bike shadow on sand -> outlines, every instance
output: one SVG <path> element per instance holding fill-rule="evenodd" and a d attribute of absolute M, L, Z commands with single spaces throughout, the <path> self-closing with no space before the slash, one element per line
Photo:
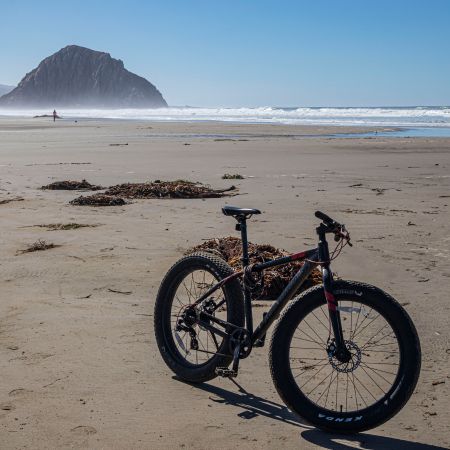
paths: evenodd
<path fill-rule="evenodd" d="M 361 433 L 353 435 L 332 434 L 321 431 L 317 429 L 310 429 L 301 432 L 301 437 L 305 440 L 321 447 L 332 450 L 353 450 L 356 448 L 366 450 L 446 450 L 447 447 L 438 446 L 390 437 L 381 436 L 365 433 Z"/>
<path fill-rule="evenodd" d="M 207 392 L 214 396 L 209 399 L 216 403 L 238 407 L 244 410 L 236 415 L 242 418 L 248 420 L 259 416 L 263 416 L 275 420 L 281 421 L 297 427 L 306 425 L 285 406 L 258 396 L 254 395 L 246 390 L 234 380 L 229 380 L 238 388 L 238 392 L 230 391 L 207 383 L 193 384 L 192 386 Z M 175 376 L 173 378 L 181 382 L 191 385 Z"/>
<path fill-rule="evenodd" d="M 216 403 L 234 406 L 244 410 L 236 415 L 247 420 L 260 416 L 279 421 L 305 429 L 300 434 L 301 438 L 319 447 L 331 450 L 353 450 L 357 448 L 364 450 L 444 450 L 448 448 L 395 438 L 363 433 L 352 435 L 327 433 L 312 427 L 290 411 L 286 406 L 255 395 L 247 391 L 234 380 L 231 380 L 238 389 L 238 393 L 206 383 L 196 384 L 190 384 L 174 376 L 175 380 L 188 384 L 211 394 L 210 400 Z"/>

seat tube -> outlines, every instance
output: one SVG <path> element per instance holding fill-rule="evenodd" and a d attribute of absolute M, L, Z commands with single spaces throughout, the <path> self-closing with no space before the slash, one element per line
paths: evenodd
<path fill-rule="evenodd" d="M 244 268 L 249 265 L 248 246 L 247 231 L 247 227 L 245 218 L 239 221 L 239 226 L 241 234 L 242 246 L 243 249 L 242 264 Z"/>
<path fill-rule="evenodd" d="M 249 264 L 248 245 L 246 220 L 243 218 L 239 220 L 239 228 L 241 233 L 242 247 L 243 252 L 242 257 L 242 264 L 245 269 Z M 253 319 L 252 315 L 251 294 L 247 287 L 244 286 L 244 300 L 246 324 L 250 337 L 253 333 Z"/>

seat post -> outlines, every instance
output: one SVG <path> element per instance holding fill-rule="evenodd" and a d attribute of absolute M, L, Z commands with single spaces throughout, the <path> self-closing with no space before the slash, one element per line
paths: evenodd
<path fill-rule="evenodd" d="M 242 247 L 243 251 L 242 258 L 242 263 L 243 267 L 245 267 L 249 265 L 248 247 L 247 232 L 246 218 L 245 214 L 237 217 L 238 223 L 236 226 L 237 231 L 241 232 Z"/>

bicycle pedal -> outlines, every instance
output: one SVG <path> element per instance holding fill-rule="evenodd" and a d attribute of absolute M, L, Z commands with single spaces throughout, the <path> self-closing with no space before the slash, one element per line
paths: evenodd
<path fill-rule="evenodd" d="M 265 336 L 264 334 L 261 338 L 256 341 L 253 345 L 253 347 L 264 347 L 265 343 L 266 334 Z"/>
<path fill-rule="evenodd" d="M 216 374 L 219 376 L 226 378 L 233 378 L 237 377 L 237 371 L 230 369 L 226 367 L 217 367 L 215 370 Z"/>

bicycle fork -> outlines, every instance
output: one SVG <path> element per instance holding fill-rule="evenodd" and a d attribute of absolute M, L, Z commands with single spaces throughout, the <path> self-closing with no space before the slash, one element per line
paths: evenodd
<path fill-rule="evenodd" d="M 322 272 L 324 293 L 327 304 L 331 327 L 333 333 L 334 339 L 328 343 L 327 351 L 329 358 L 333 357 L 337 358 L 340 362 L 348 362 L 351 356 L 344 340 L 340 314 L 337 301 L 334 295 L 333 286 L 333 275 L 331 269 L 329 260 L 330 260 L 328 245 L 324 235 L 320 235 L 319 250 L 319 260 L 324 262 L 322 268 Z"/>

